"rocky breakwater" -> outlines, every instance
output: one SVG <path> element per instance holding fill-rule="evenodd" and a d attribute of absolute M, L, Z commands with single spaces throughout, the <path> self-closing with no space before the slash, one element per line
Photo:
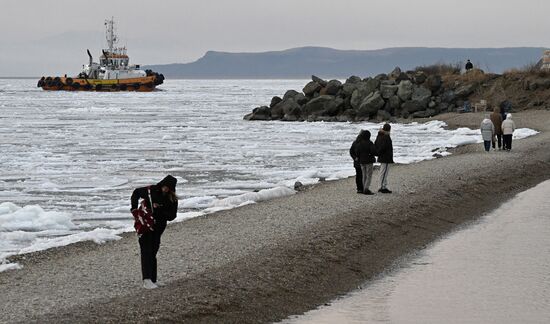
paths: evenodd
<path fill-rule="evenodd" d="M 449 86 L 445 85 L 441 75 L 417 70 L 404 72 L 398 67 L 389 74 L 383 74 L 363 79 L 357 76 L 351 76 L 343 83 L 338 80 L 326 81 L 313 75 L 311 81 L 305 85 L 301 92 L 289 89 L 282 98 L 278 96 L 273 97 L 269 106 L 258 107 L 244 117 L 245 120 L 319 121 L 355 121 L 374 120 L 379 121 L 392 120 L 397 117 L 406 118 L 412 117 L 416 118 L 429 117 L 445 112 L 456 110 L 480 85 L 476 82 L 468 83 L 454 82 Z"/>

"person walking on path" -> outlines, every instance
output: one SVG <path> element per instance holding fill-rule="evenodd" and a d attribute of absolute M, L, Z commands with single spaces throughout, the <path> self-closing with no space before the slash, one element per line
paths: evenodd
<path fill-rule="evenodd" d="M 500 112 L 500 108 L 495 107 L 493 112 L 490 116 L 491 122 L 493 123 L 495 131 L 495 136 L 493 137 L 492 144 L 493 149 L 496 149 L 495 145 L 496 143 L 494 142 L 498 141 L 498 149 L 501 150 L 502 146 L 502 117 Z"/>
<path fill-rule="evenodd" d="M 491 143 L 493 140 L 495 132 L 495 128 L 491 120 L 489 115 L 486 115 L 482 122 L 481 121 L 480 129 L 481 133 L 484 143 L 484 147 L 486 152 L 489 152 L 491 147 Z"/>
<path fill-rule="evenodd" d="M 391 125 L 386 123 L 378 133 L 375 143 L 376 148 L 378 157 L 378 161 L 380 164 L 380 187 L 378 191 L 382 193 L 393 193 L 387 187 L 388 182 L 389 166 L 394 163 L 393 158 L 393 149 L 392 140 L 390 136 L 391 129 Z"/>
<path fill-rule="evenodd" d="M 512 119 L 512 114 L 508 113 L 506 116 L 506 121 L 505 119 L 502 123 L 502 128 L 504 144 L 504 149 L 508 151 L 512 150 L 512 139 L 513 133 L 517 127 Z"/>
<path fill-rule="evenodd" d="M 356 153 L 358 142 L 360 141 L 361 135 L 363 131 L 360 131 L 360 133 L 352 144 L 349 152 L 354 162 L 354 166 L 356 173 L 356 178 L 355 176 L 356 183 L 357 193 L 363 193 L 363 179 L 361 165 L 359 162 L 359 159 Z"/>
<path fill-rule="evenodd" d="M 152 211 L 154 221 L 153 230 L 143 233 L 138 239 L 140 247 L 141 257 L 141 267 L 142 271 L 143 287 L 147 289 L 153 289 L 158 287 L 157 282 L 157 260 L 156 256 L 160 246 L 161 241 L 161 237 L 167 225 L 167 221 L 172 221 L 177 217 L 178 199 L 175 193 L 176 189 L 177 179 L 169 175 L 155 185 L 138 188 L 133 191 L 131 198 L 131 211 L 135 218 L 138 211 L 138 204 L 140 199 L 142 199 L 147 209 Z"/>
<path fill-rule="evenodd" d="M 363 193 L 367 195 L 373 195 L 369 188 L 371 183 L 373 170 L 373 164 L 375 160 L 376 149 L 373 143 L 370 139 L 371 135 L 370 131 L 366 130 L 362 130 L 360 134 L 358 143 L 356 147 L 355 154 L 358 158 L 361 167 L 362 177 Z"/>

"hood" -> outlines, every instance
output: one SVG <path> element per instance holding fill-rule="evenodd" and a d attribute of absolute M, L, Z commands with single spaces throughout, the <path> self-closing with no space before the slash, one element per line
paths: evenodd
<path fill-rule="evenodd" d="M 481 122 L 485 124 L 491 123 L 491 120 L 487 118 L 486 118 Z"/>
<path fill-rule="evenodd" d="M 170 175 L 168 175 L 157 184 L 158 187 L 166 186 L 173 192 L 177 191 L 176 190 L 177 179 L 174 177 Z"/>
<path fill-rule="evenodd" d="M 508 113 L 506 116 L 506 119 L 512 119 L 512 114 Z"/>
<path fill-rule="evenodd" d="M 365 140 L 370 140 L 371 135 L 370 131 L 366 130 L 363 130 L 361 134 L 361 138 Z"/>

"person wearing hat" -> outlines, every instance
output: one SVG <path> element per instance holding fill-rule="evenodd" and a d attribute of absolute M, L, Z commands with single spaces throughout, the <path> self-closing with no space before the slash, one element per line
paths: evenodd
<path fill-rule="evenodd" d="M 512 139 L 513 133 L 517 127 L 512 119 L 512 114 L 508 113 L 506 116 L 506 118 L 502 123 L 502 129 L 504 146 L 504 150 L 510 151 L 512 147 Z"/>
<path fill-rule="evenodd" d="M 375 143 L 376 148 L 378 157 L 378 161 L 380 164 L 380 188 L 378 191 L 382 193 L 392 193 L 392 191 L 387 188 L 389 169 L 389 165 L 394 163 L 393 158 L 393 149 L 392 140 L 390 136 L 391 126 L 390 124 L 386 123 L 378 133 Z"/>
<path fill-rule="evenodd" d="M 154 222 L 153 229 L 140 235 L 138 241 L 139 241 L 141 256 L 141 266 L 143 283 L 143 287 L 147 289 L 153 289 L 158 287 L 157 282 L 157 260 L 156 256 L 160 247 L 161 237 L 167 225 L 167 222 L 175 219 L 177 215 L 178 199 L 175 193 L 177 181 L 175 177 L 168 175 L 158 183 L 154 185 L 138 188 L 133 191 L 131 198 L 131 212 L 135 217 L 138 212 L 138 204 L 140 200 L 143 200 L 147 208 L 152 210 Z"/>

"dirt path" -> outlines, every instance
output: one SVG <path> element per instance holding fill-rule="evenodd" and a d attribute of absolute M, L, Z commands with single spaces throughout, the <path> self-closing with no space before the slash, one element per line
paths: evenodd
<path fill-rule="evenodd" d="M 491 210 L 515 194 L 550 178 L 550 112 L 542 111 L 537 113 L 514 116 L 518 124 L 544 130 L 540 135 L 515 142 L 513 152 L 484 152 L 480 145 L 463 147 L 453 156 L 410 165 L 395 166 L 391 171 L 390 186 L 395 194 L 368 196 L 355 194 L 354 179 L 325 183 L 293 196 L 208 215 L 170 226 L 165 233 L 159 257 L 159 277 L 169 285 L 152 291 L 141 290 L 137 242 L 134 235 L 126 235 L 122 240 L 98 246 L 92 243 L 83 243 L 30 255 L 20 260 L 23 270 L 0 273 L 0 322 L 124 322 L 259 323 L 275 321 L 311 309 L 353 289 L 379 273 L 405 254 L 422 247 L 461 224 Z"/>

